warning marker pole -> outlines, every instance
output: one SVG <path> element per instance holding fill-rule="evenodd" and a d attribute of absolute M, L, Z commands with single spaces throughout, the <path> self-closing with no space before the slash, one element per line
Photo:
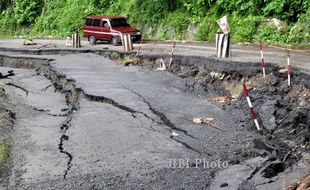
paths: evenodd
<path fill-rule="evenodd" d="M 252 120 L 253 120 L 258 131 L 261 130 L 261 129 L 258 122 L 256 112 L 254 110 L 251 100 L 249 96 L 249 93 L 245 83 L 243 79 L 242 81 L 243 85 L 243 90 L 247 100 L 251 115 L 252 115 Z"/>
<path fill-rule="evenodd" d="M 260 46 L 261 60 L 261 65 L 263 72 L 263 77 L 265 77 L 266 76 L 265 69 L 266 66 L 263 53 L 263 46 L 262 42 L 260 42 Z"/>
<path fill-rule="evenodd" d="M 176 42 L 174 42 L 173 47 L 171 52 L 169 64 L 169 68 L 171 68 L 171 66 L 174 56 L 176 46 Z"/>
<path fill-rule="evenodd" d="M 288 85 L 289 87 L 291 83 L 291 79 L 292 69 L 290 63 L 290 51 L 288 51 L 287 57 L 287 61 L 288 69 L 287 67 L 288 71 Z"/>

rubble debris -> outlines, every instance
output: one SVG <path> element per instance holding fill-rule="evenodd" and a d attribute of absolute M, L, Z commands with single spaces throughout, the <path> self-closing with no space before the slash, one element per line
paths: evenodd
<path fill-rule="evenodd" d="M 308 119 L 307 121 L 308 116 L 308 112 L 306 110 L 298 109 L 299 110 L 294 110 L 291 112 L 280 122 L 278 127 L 294 125 L 296 125 L 295 127 L 297 127 L 296 123 L 297 125 L 297 123 L 301 124 L 305 124 L 306 126 L 308 123 Z"/>
<path fill-rule="evenodd" d="M 224 80 L 224 79 L 226 75 L 224 72 L 219 78 L 219 80 Z"/>
<path fill-rule="evenodd" d="M 288 72 L 288 69 L 286 67 L 285 69 L 281 69 L 280 68 L 279 73 L 283 73 L 281 74 L 286 73 Z"/>
<path fill-rule="evenodd" d="M 39 47 L 38 48 L 38 49 L 45 48 L 56 48 L 57 46 L 57 45 L 50 42 L 51 43 L 44 44 Z"/>
<path fill-rule="evenodd" d="M 263 140 L 258 138 L 257 138 L 253 140 L 254 146 L 254 148 L 261 150 L 265 150 L 271 153 L 275 150 L 275 148 L 268 144 Z"/>
<path fill-rule="evenodd" d="M 165 71 L 166 69 L 166 65 L 164 61 L 162 60 L 164 59 L 160 59 L 160 66 L 154 71 Z"/>
<path fill-rule="evenodd" d="M 199 73 L 199 69 L 197 68 L 192 68 L 188 71 L 180 74 L 178 76 L 182 78 L 191 77 L 197 75 Z"/>
<path fill-rule="evenodd" d="M 213 71 L 212 72 L 211 71 L 209 75 L 212 77 L 210 78 L 218 78 L 219 76 L 221 74 Z"/>
<path fill-rule="evenodd" d="M 208 124 L 208 125 L 221 131 L 225 131 L 226 130 L 222 129 L 223 128 L 213 123 L 210 122 L 214 121 L 214 118 L 193 118 L 193 122 L 197 124 Z"/>
<path fill-rule="evenodd" d="M 171 135 L 173 136 L 171 137 L 175 137 L 179 136 L 178 133 L 174 132 L 173 131 Z"/>
<path fill-rule="evenodd" d="M 262 124 L 263 125 L 265 129 L 272 130 L 274 130 L 276 127 L 277 126 L 275 121 L 276 121 L 274 114 L 275 110 L 275 105 L 277 100 L 266 100 L 261 106 L 260 110 L 259 108 L 260 117 Z"/>
<path fill-rule="evenodd" d="M 207 124 L 211 122 L 212 121 L 214 121 L 214 118 L 193 118 L 193 122 L 197 124 Z"/>
<path fill-rule="evenodd" d="M 283 162 L 279 162 L 275 161 L 277 162 L 271 163 L 264 168 L 261 173 L 263 177 L 267 178 L 271 178 L 278 175 L 278 173 L 280 173 L 284 171 L 285 167 L 284 163 Z"/>
<path fill-rule="evenodd" d="M 229 166 L 228 168 L 218 172 L 217 173 L 214 180 L 211 185 L 210 188 L 210 190 L 220 190 L 218 189 L 225 190 L 238 189 L 239 186 L 243 184 L 242 183 L 250 177 L 253 172 L 254 169 L 248 166 L 240 165 L 231 165 L 233 166 Z M 223 185 L 223 184 L 227 184 L 228 185 Z"/>
<path fill-rule="evenodd" d="M 298 186 L 293 189 L 300 190 L 309 190 L 310 188 L 310 174 L 307 176 L 301 181 L 296 185 Z"/>
<path fill-rule="evenodd" d="M 24 46 L 35 45 L 36 45 L 38 44 L 32 41 L 34 40 L 30 39 L 25 39 L 23 43 Z"/>
<path fill-rule="evenodd" d="M 208 101 L 216 103 L 225 104 L 230 102 L 231 100 L 229 97 L 225 96 L 219 96 L 215 97 L 212 97 L 208 99 Z"/>

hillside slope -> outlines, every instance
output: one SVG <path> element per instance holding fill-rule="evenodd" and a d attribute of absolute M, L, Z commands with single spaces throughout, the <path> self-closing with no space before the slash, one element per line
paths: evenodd
<path fill-rule="evenodd" d="M 266 42 L 291 44 L 294 43 L 308 43 L 310 36 L 310 0 L 250 0 L 246 1 L 240 0 L 143 0 L 68 0 L 64 1 L 60 0 L 0 0 L 0 36 L 9 37 L 20 35 L 26 35 L 32 37 L 56 36 L 63 37 L 68 36 L 74 30 L 83 26 L 84 18 L 89 15 L 124 15 L 128 16 L 130 23 L 135 26 L 142 29 L 144 33 L 144 38 L 161 39 L 204 40 L 213 41 L 215 33 L 218 29 L 216 20 L 227 14 L 231 26 L 233 41 L 236 42 L 255 41 L 262 40 Z M 274 24 L 277 23 L 278 27 Z"/>

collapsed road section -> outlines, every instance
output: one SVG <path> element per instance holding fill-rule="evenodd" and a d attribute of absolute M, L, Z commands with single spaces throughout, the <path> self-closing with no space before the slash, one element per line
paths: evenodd
<path fill-rule="evenodd" d="M 128 188 L 187 189 L 256 189 L 280 189 L 283 185 L 294 185 L 309 172 L 307 168 L 309 145 L 309 88 L 303 75 L 297 75 L 292 89 L 284 87 L 285 80 L 274 66 L 274 73 L 262 80 L 255 65 L 231 65 L 206 63 L 203 59 L 176 57 L 169 72 L 154 72 L 161 58 L 142 57 L 133 63 L 142 65 L 125 67 L 95 54 L 44 55 L 45 58 L 21 56 L 1 56 L 1 65 L 7 67 L 29 69 L 49 79 L 53 86 L 46 84 L 42 88 L 49 92 L 59 91 L 64 94 L 67 108 L 59 108 L 67 111 L 65 118 L 61 113 L 52 114 L 64 119 L 53 129 L 59 145 L 48 151 L 55 153 L 50 157 L 40 158 L 41 162 L 48 163 L 52 159 L 60 169 L 55 169 L 49 164 L 32 165 L 33 158 L 29 156 L 24 162 L 14 166 L 19 174 L 10 177 L 19 183 L 9 183 L 11 189 L 18 188 L 39 189 L 51 187 L 56 189 L 89 188 L 95 189 L 114 188 L 124 189 Z M 265 129 L 259 134 L 249 119 L 246 104 L 239 83 L 244 76 L 248 79 L 252 92 L 253 103 L 259 114 L 259 119 Z M 216 124 L 198 125 L 192 121 L 197 117 L 212 117 Z M 103 54 L 104 56 L 115 59 L 123 56 L 116 52 Z M 216 163 L 228 163 L 224 169 L 221 165 L 206 168 L 206 163 Z M 26 166 L 38 169 L 35 175 L 23 170 Z M 26 149 L 19 149 L 16 155 L 25 154 Z M 226 97 L 224 104 L 219 101 L 215 97 Z M 18 86 L 30 89 L 25 82 Z M 180 164 L 170 165 L 176 160 L 181 160 Z M 33 143 L 37 144 L 38 140 L 34 138 Z M 190 163 L 184 165 L 184 159 Z M 37 86 L 34 82 L 27 84 Z M 42 155 L 46 149 L 37 154 Z M 217 130 L 214 125 L 223 130 Z M 38 134 L 45 133 L 43 129 Z M 293 174 L 287 178 L 287 173 Z M 237 178 L 230 177 L 237 174 Z M 272 67 L 268 72 L 273 72 Z M 29 139 L 25 136 L 20 138 Z"/>

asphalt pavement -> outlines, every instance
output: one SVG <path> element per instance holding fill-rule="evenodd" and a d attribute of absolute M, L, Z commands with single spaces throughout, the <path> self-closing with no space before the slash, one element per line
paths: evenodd
<path fill-rule="evenodd" d="M 210 103 L 207 99 L 188 92 L 185 82 L 178 77 L 167 72 L 155 72 L 151 69 L 135 66 L 125 67 L 101 56 L 90 54 L 79 54 L 77 55 L 62 55 L 42 56 L 55 59 L 50 63 L 52 69 L 57 71 L 75 84 L 77 89 L 82 89 L 85 95 L 79 100 L 79 109 L 73 112 L 69 128 L 65 131 L 61 129 L 63 123 L 66 119 L 61 110 L 66 110 L 65 97 L 57 93 L 49 81 L 32 70 L 14 69 L 16 76 L 12 77 L 11 82 L 29 90 L 28 96 L 18 88 L 9 87 L 11 100 L 17 107 L 17 125 L 16 140 L 13 150 L 13 173 L 9 181 L 9 189 L 85 189 L 89 188 L 106 189 L 114 188 L 121 189 L 131 188 L 174 189 L 182 188 L 191 189 L 207 187 L 214 172 L 222 168 L 221 164 L 218 168 L 207 168 L 202 165 L 194 167 L 197 159 L 204 163 L 218 162 L 226 164 L 237 156 L 233 153 L 250 142 L 253 134 L 239 124 L 238 112 L 234 114 L 224 111 L 221 106 Z M 194 124 L 191 120 L 195 117 L 212 117 L 226 131 L 221 131 L 210 126 Z M 170 163 L 180 159 L 184 161 L 189 159 L 189 164 L 184 166 L 178 164 L 173 169 Z M 3 68 L 3 73 L 8 69 Z"/>
<path fill-rule="evenodd" d="M 16 105 L 17 116 L 15 138 L 12 151 L 12 171 L 9 177 L 7 189 L 205 189 L 210 188 L 211 180 L 214 176 L 215 172 L 233 164 L 234 160 L 239 158 L 238 150 L 249 148 L 252 141 L 257 132 L 246 128 L 240 118 L 245 117 L 240 110 L 227 111 L 220 105 L 209 102 L 205 96 L 201 96 L 188 90 L 187 81 L 169 72 L 154 71 L 153 67 L 141 66 L 131 66 L 125 67 L 101 56 L 90 53 L 79 54 L 27 56 L 54 59 L 50 63 L 50 69 L 55 71 L 60 76 L 66 76 L 64 80 L 73 82 L 75 91 L 84 92 L 77 100 L 79 105 L 77 110 L 69 110 L 67 99 L 68 94 L 60 93 L 49 79 L 37 74 L 35 70 L 13 68 L 16 75 L 7 81 L 23 87 L 29 91 L 28 96 L 24 91 L 10 86 L 6 87 L 12 104 Z M 36 40 L 39 44 L 35 46 L 22 46 L 22 40 L 0 40 L 0 47 L 9 49 L 66 48 L 63 40 Z M 197 45 L 189 44 L 177 44 L 176 53 L 181 55 L 214 56 L 215 48 L 202 44 Z M 254 46 L 242 51 L 240 46 L 233 50 L 233 60 L 237 60 L 259 62 L 259 55 Z M 142 54 L 155 54 L 159 52 L 169 53 L 171 49 L 170 43 L 142 45 Z M 224 130 L 219 130 L 211 126 L 194 124 L 192 119 L 196 117 L 211 117 Z M 306 61 L 309 57 L 306 53 L 296 52 L 292 58 L 298 66 L 306 71 L 310 68 Z M 284 52 L 268 50 L 266 54 L 266 59 L 274 60 L 276 64 L 281 64 L 285 59 Z M 100 43 L 97 47 L 90 47 L 83 41 L 83 49 L 101 49 L 106 48 L 119 50 L 122 48 Z M 7 55 L 24 56 L 17 52 L 2 52 Z M 0 72 L 6 72 L 9 68 L 2 68 Z M 211 163 L 218 163 L 211 167 L 205 166 Z M 211 188 L 217 189 L 218 185 Z"/>

